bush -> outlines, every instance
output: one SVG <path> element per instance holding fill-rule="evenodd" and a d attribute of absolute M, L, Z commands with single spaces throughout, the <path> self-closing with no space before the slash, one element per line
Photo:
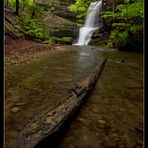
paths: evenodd
<path fill-rule="evenodd" d="M 55 44 L 54 40 L 50 38 L 49 38 L 42 43 L 46 44 Z"/>
<path fill-rule="evenodd" d="M 72 37 L 64 37 L 62 38 L 63 42 L 67 43 L 71 43 L 72 41 Z"/>
<path fill-rule="evenodd" d="M 30 19 L 30 17 L 28 16 L 24 16 L 23 18 L 22 16 L 23 26 L 24 30 L 26 31 L 26 35 L 28 35 L 30 37 L 42 40 L 43 42 L 43 40 L 47 40 L 49 38 L 47 29 L 46 28 L 44 24 L 42 24 L 44 23 L 39 20 L 41 19 Z"/>
<path fill-rule="evenodd" d="M 143 42 L 143 20 L 144 16 L 143 7 L 143 0 L 138 0 L 132 1 L 128 0 L 124 0 L 124 3 L 117 5 L 115 13 L 111 12 L 105 12 L 101 14 L 103 14 L 103 18 L 106 24 L 108 25 L 108 20 L 111 19 L 111 23 L 110 21 L 109 23 L 111 27 L 109 28 L 107 25 L 108 33 L 110 34 L 109 39 L 109 41 L 107 45 L 108 47 L 112 47 L 124 50 L 126 50 L 129 48 L 133 50 L 134 48 L 134 51 L 137 47 L 137 50 L 142 50 Z"/>
<path fill-rule="evenodd" d="M 110 38 L 108 43 L 107 46 L 108 47 L 113 48 L 111 47 L 115 48 L 119 48 L 123 46 L 127 43 L 128 39 L 129 35 L 128 37 L 128 32 L 126 31 L 120 32 L 116 30 L 115 30 L 111 32 Z"/>

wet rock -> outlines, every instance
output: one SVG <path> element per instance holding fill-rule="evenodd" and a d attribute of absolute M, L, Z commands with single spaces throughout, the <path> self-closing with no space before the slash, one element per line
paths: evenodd
<path fill-rule="evenodd" d="M 124 112 L 126 111 L 126 109 L 122 107 L 121 108 L 120 106 L 119 111 Z"/>
<path fill-rule="evenodd" d="M 20 108 L 18 107 L 13 107 L 11 111 L 14 113 L 18 112 Z"/>
<path fill-rule="evenodd" d="M 96 49 L 92 47 L 91 50 L 92 50 Z"/>
<path fill-rule="evenodd" d="M 71 144 L 70 143 L 69 148 L 75 148 L 75 146 Z"/>
<path fill-rule="evenodd" d="M 25 104 L 25 102 L 21 102 L 17 103 L 17 106 L 24 106 Z"/>
<path fill-rule="evenodd" d="M 137 144 L 142 146 L 143 144 L 143 140 L 139 140 L 138 139 Z"/>
<path fill-rule="evenodd" d="M 34 124 L 32 124 L 31 128 L 34 129 L 38 126 L 37 125 L 35 122 Z"/>
<path fill-rule="evenodd" d="M 43 67 L 43 69 L 48 69 L 48 66 L 44 66 L 46 67 Z"/>
<path fill-rule="evenodd" d="M 99 123 L 104 124 L 107 122 L 104 120 L 97 120 Z"/>
<path fill-rule="evenodd" d="M 136 126 L 135 128 L 137 131 L 142 133 L 143 131 L 143 127 L 139 126 Z"/>
<path fill-rule="evenodd" d="M 85 119 L 83 118 L 78 118 L 77 120 L 81 122 L 85 122 Z"/>
<path fill-rule="evenodd" d="M 12 131 L 9 133 L 12 137 L 16 137 L 18 133 L 16 131 Z"/>
<path fill-rule="evenodd" d="M 11 64 L 16 64 L 17 62 L 13 60 L 11 60 Z"/>

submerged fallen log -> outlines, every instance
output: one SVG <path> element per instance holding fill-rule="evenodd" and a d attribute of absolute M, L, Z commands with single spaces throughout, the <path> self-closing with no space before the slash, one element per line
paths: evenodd
<path fill-rule="evenodd" d="M 81 105 L 86 99 L 86 98 L 90 93 L 93 89 L 104 67 L 107 60 L 108 59 L 102 58 L 104 59 L 101 59 L 94 72 L 84 80 L 78 83 L 68 92 L 70 94 L 63 101 L 58 104 L 52 109 L 47 109 L 39 114 L 35 116 L 31 119 L 28 122 L 24 127 L 20 133 L 19 137 L 18 138 L 18 148 L 28 148 L 41 147 L 43 146 L 39 146 L 42 140 L 43 140 L 48 137 L 48 141 L 52 141 L 53 139 L 51 138 L 53 134 L 58 132 L 63 126 L 67 121 L 70 116 L 74 115 Z M 50 147 L 50 145 L 47 146 Z"/>

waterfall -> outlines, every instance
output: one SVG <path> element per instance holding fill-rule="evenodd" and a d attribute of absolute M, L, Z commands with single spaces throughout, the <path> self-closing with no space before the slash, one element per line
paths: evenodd
<path fill-rule="evenodd" d="M 82 46 L 84 45 L 88 45 L 89 41 L 90 42 L 92 34 L 93 34 L 93 32 L 97 30 L 98 28 L 99 30 L 99 13 L 101 9 L 101 6 L 102 2 L 100 1 L 95 2 L 91 3 L 88 9 L 88 11 L 85 22 L 83 27 L 80 28 L 79 32 L 79 36 L 77 42 L 72 45 L 78 45 Z"/>

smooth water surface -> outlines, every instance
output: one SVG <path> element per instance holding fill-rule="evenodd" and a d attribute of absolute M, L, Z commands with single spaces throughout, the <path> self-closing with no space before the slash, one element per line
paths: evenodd
<path fill-rule="evenodd" d="M 124 52 L 114 51 L 102 51 L 102 56 L 108 57 L 108 61 L 101 76 L 96 85 L 95 89 L 84 105 L 81 108 L 79 113 L 72 123 L 69 129 L 60 143 L 59 148 L 143 148 L 143 63 L 142 54 Z"/>
<path fill-rule="evenodd" d="M 5 140 L 7 148 L 17 147 L 17 139 L 19 132 L 28 121 L 32 117 L 43 111 L 45 109 L 54 107 L 59 102 L 66 98 L 67 92 L 75 83 L 88 76 L 96 67 L 102 57 L 107 57 L 108 61 L 92 95 L 82 107 L 77 117 L 71 125 L 69 130 L 63 139 L 59 147 L 64 148 L 90 148 L 122 147 L 126 147 L 131 148 L 136 146 L 142 147 L 142 141 L 143 103 L 143 75 L 142 56 L 141 54 L 122 52 L 107 50 L 90 46 L 85 47 L 85 46 L 80 47 L 72 46 L 65 46 L 66 50 L 62 52 L 57 52 L 43 58 L 27 64 L 13 65 L 13 64 L 5 67 L 5 128 L 6 138 Z"/>
<path fill-rule="evenodd" d="M 96 65 L 102 57 L 98 57 L 96 53 L 99 53 L 96 51 L 93 52 L 89 49 L 76 49 L 78 48 L 73 49 L 69 48 L 64 52 L 56 52 L 47 56 L 43 57 L 32 62 L 24 64 L 16 64 L 12 63 L 5 67 L 5 108 L 6 140 L 6 147 L 9 148 L 16 147 L 17 143 L 17 139 L 19 132 L 28 121 L 32 117 L 43 111 L 45 109 L 54 107 L 58 103 L 67 97 L 68 91 L 73 85 L 82 79 L 86 77 L 94 70 Z"/>

